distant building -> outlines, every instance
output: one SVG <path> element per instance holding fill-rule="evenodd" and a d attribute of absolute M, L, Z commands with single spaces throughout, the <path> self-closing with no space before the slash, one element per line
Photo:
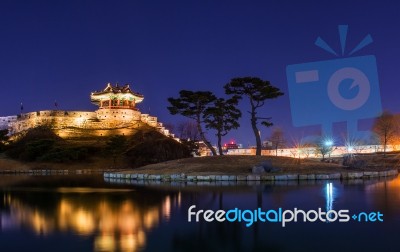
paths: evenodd
<path fill-rule="evenodd" d="M 227 150 L 234 149 L 238 149 L 240 148 L 239 145 L 232 141 L 232 142 L 225 144 L 224 145 L 224 149 Z"/>
<path fill-rule="evenodd" d="M 141 113 L 135 105 L 143 101 L 144 96 L 132 90 L 129 85 L 119 86 L 108 83 L 105 88 L 101 91 L 92 92 L 90 96 L 91 102 L 99 107 L 96 111 L 74 111 L 48 110 L 23 113 L 19 115 L 0 117 L 0 129 L 8 129 L 11 135 L 24 131 L 37 126 L 44 125 L 51 126 L 58 135 L 65 138 L 71 137 L 92 136 L 103 136 L 119 134 L 122 135 L 130 135 L 137 129 L 141 122 L 155 128 L 164 135 L 174 137 L 163 125 L 162 123 L 158 122 L 156 117 Z"/>
<path fill-rule="evenodd" d="M 262 147 L 268 149 L 272 148 L 272 141 L 266 140 L 262 142 Z"/>

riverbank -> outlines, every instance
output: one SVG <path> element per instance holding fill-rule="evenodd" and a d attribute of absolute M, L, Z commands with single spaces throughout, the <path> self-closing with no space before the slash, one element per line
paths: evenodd
<path fill-rule="evenodd" d="M 298 159 L 286 157 L 264 156 L 223 156 L 190 158 L 174 160 L 145 166 L 138 168 L 129 168 L 126 164 L 122 165 L 117 165 L 118 169 L 112 169 L 113 165 L 111 160 L 104 158 L 98 158 L 94 159 L 90 162 L 74 163 L 56 163 L 22 162 L 0 157 L 0 174 L 21 174 L 38 175 L 61 174 L 79 174 L 104 173 L 104 177 L 109 178 L 117 178 L 141 180 L 153 180 L 168 181 L 173 180 L 196 181 L 264 181 L 295 180 L 345 179 L 354 179 L 393 176 L 397 174 L 396 159 L 389 158 L 382 159 L 380 155 L 370 156 L 362 158 L 369 160 L 363 168 L 350 168 L 339 164 L 340 159 L 334 160 L 337 163 L 330 163 L 322 162 L 317 159 Z M 252 173 L 252 167 L 256 166 L 267 160 L 276 171 L 272 172 Z"/>
<path fill-rule="evenodd" d="M 100 172 L 116 170 L 129 169 L 129 168 L 125 163 L 119 162 L 117 164 L 118 169 L 113 169 L 113 161 L 107 158 L 93 158 L 89 161 L 76 163 L 68 162 L 70 163 L 61 163 L 39 162 L 25 162 L 11 159 L 7 158 L 3 155 L 0 155 L 0 174 L 25 173 L 35 173 L 60 174 L 65 173 L 76 174 L 96 172 Z"/>
<path fill-rule="evenodd" d="M 142 180 L 177 181 L 268 181 L 291 180 L 314 180 L 337 179 L 353 179 L 394 176 L 398 174 L 398 170 L 393 166 L 388 166 L 374 162 L 366 163 L 366 166 L 362 168 L 351 168 L 335 163 L 328 163 L 322 162 L 316 159 L 305 159 L 301 160 L 293 158 L 283 157 L 257 156 L 219 156 L 215 157 L 205 157 L 175 160 L 156 164 L 149 165 L 132 170 L 127 170 L 116 172 L 104 172 L 104 178 L 112 178 Z M 277 168 L 275 172 L 269 172 L 253 173 L 251 168 L 267 160 L 275 168 Z"/>

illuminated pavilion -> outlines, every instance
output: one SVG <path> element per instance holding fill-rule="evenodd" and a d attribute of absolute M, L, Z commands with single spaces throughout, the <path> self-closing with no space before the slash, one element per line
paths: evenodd
<path fill-rule="evenodd" d="M 108 83 L 105 89 L 101 91 L 97 92 L 91 92 L 91 102 L 99 107 L 99 109 L 105 108 L 108 109 L 131 109 L 136 110 L 136 104 L 142 102 L 145 97 L 143 95 L 133 91 L 128 84 L 120 87 L 117 83 L 114 87 L 111 83 Z"/>

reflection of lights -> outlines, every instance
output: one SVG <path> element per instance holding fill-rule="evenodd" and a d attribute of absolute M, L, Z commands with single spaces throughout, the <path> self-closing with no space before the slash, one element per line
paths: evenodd
<path fill-rule="evenodd" d="M 74 221 L 73 221 L 75 228 L 79 233 L 84 234 L 89 234 L 93 232 L 95 228 L 95 224 L 93 218 L 93 214 L 90 213 L 81 209 L 82 210 L 78 210 L 74 215 Z"/>
<path fill-rule="evenodd" d="M 120 238 L 120 247 L 121 251 L 127 251 L 131 252 L 136 251 L 140 248 L 143 247 L 146 241 L 145 237 L 145 233 L 142 231 L 137 232 L 139 233 L 127 235 L 122 235 Z"/>
<path fill-rule="evenodd" d="M 137 241 L 136 237 L 132 234 L 128 235 L 125 235 L 121 236 L 120 241 L 120 245 L 121 251 L 136 251 L 134 250 L 138 247 L 137 245 Z"/>
<path fill-rule="evenodd" d="M 332 210 L 333 204 L 333 187 L 332 183 L 327 183 L 326 188 L 326 210 L 327 212 L 331 210 Z"/>
<path fill-rule="evenodd" d="M 102 214 L 102 218 L 99 221 L 99 229 L 104 232 L 113 232 L 115 228 L 115 227 L 114 215 L 113 214 L 109 212 L 104 212 L 106 213 Z"/>
<path fill-rule="evenodd" d="M 158 222 L 159 218 L 159 214 L 158 209 L 152 209 L 150 210 L 144 214 L 143 221 L 144 226 L 146 229 L 150 229 Z"/>
<path fill-rule="evenodd" d="M 48 234 L 57 230 L 67 232 L 72 231 L 79 234 L 87 236 L 88 235 L 99 234 L 94 241 L 94 247 L 95 251 L 136 251 L 145 246 L 146 242 L 146 231 L 152 228 L 159 223 L 161 217 L 170 218 L 172 206 L 172 204 L 181 204 L 181 197 L 180 193 L 175 197 L 171 198 L 170 196 L 165 197 L 160 205 L 152 207 L 139 207 L 132 199 L 117 203 L 112 201 L 103 199 L 96 202 L 86 202 L 73 197 L 61 197 L 57 206 L 51 212 L 47 208 L 45 212 L 38 209 L 34 209 L 8 194 L 3 195 L 3 201 L 10 207 L 12 214 L 11 216 L 13 225 L 27 224 L 38 234 Z"/>
<path fill-rule="evenodd" d="M 61 200 L 59 207 L 59 211 L 61 212 L 58 212 L 62 215 L 66 215 L 70 214 L 72 210 L 71 206 L 69 202 L 65 200 Z"/>
<path fill-rule="evenodd" d="M 47 234 L 50 228 L 48 227 L 53 225 L 48 225 L 45 218 L 42 216 L 36 211 L 35 211 L 31 220 L 32 222 L 32 224 L 35 230 L 38 234 Z"/>
<path fill-rule="evenodd" d="M 137 229 L 137 222 L 136 220 L 140 217 L 131 213 L 129 214 L 123 214 L 119 216 L 119 228 L 121 232 L 121 233 L 128 234 Z"/>
<path fill-rule="evenodd" d="M 132 204 L 128 201 L 126 201 L 121 205 L 120 210 L 121 208 L 121 212 L 131 212 L 133 209 Z"/>
<path fill-rule="evenodd" d="M 116 246 L 115 241 L 113 235 L 108 234 L 106 235 L 102 235 L 95 238 L 94 245 L 94 250 L 97 251 L 114 251 L 116 250 Z"/>
<path fill-rule="evenodd" d="M 171 203 L 170 196 L 167 196 L 163 203 L 162 208 L 163 217 L 164 217 L 168 220 L 169 220 L 171 211 Z"/>
<path fill-rule="evenodd" d="M 146 242 L 146 236 L 144 232 L 143 231 L 139 231 L 137 234 L 137 238 L 138 244 L 139 246 L 143 246 Z"/>

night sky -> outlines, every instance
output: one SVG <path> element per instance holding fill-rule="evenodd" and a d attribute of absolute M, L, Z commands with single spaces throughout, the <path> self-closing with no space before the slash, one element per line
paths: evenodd
<path fill-rule="evenodd" d="M 375 41 L 352 56 L 376 55 L 383 108 L 398 114 L 400 108 L 399 90 L 400 70 L 400 3 L 393 1 L 292 1 L 42 1 L 2 1 L 0 4 L 0 84 L 2 95 L 0 101 L 0 116 L 13 115 L 20 112 L 20 102 L 24 103 L 24 112 L 48 109 L 53 109 L 56 99 L 61 110 L 95 110 L 89 99 L 90 92 L 103 89 L 107 82 L 130 83 L 132 88 L 146 97 L 140 110 L 158 117 L 161 122 L 174 123 L 185 118 L 169 115 L 167 97 L 176 96 L 181 89 L 214 91 L 217 95 L 223 96 L 223 87 L 232 77 L 255 76 L 268 80 L 286 94 L 277 100 L 269 101 L 260 111 L 260 116 L 271 116 L 274 124 L 283 128 L 288 140 L 319 132 L 319 127 L 308 127 L 296 128 L 292 126 L 286 75 L 286 65 L 338 58 L 313 45 L 319 35 L 336 50 L 340 48 L 337 25 L 349 24 L 346 48 L 352 49 L 369 33 Z M 240 120 L 242 128 L 231 133 L 225 140 L 235 139 L 246 146 L 255 142 L 250 126 L 246 102 L 241 104 L 244 117 Z M 260 127 L 262 138 L 267 137 L 272 130 Z M 360 124 L 360 129 L 369 129 L 371 120 Z"/>

